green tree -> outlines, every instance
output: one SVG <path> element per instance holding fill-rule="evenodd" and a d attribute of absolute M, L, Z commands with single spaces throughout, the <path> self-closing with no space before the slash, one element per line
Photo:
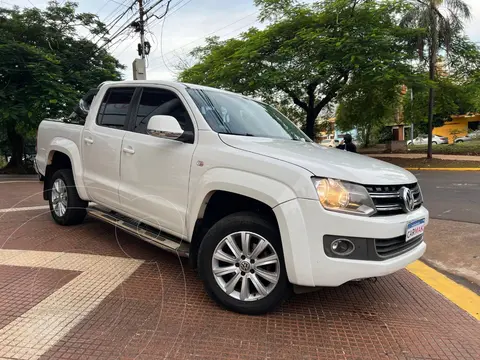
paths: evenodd
<path fill-rule="evenodd" d="M 67 116 L 71 111 L 72 105 L 81 97 L 82 93 L 106 80 L 121 80 L 120 70 L 124 68 L 118 61 L 92 41 L 78 35 L 78 28 L 83 27 L 89 35 L 97 35 L 106 34 L 105 25 L 100 22 L 96 15 L 76 12 L 77 3 L 67 2 L 60 5 L 52 0 L 44 11 L 36 8 L 28 9 L 0 9 L 0 125 L 11 156 L 8 166 L 23 169 L 24 140 L 33 138 L 39 123 L 43 118 Z"/>
<path fill-rule="evenodd" d="M 442 126 L 446 122 L 451 121 L 451 115 L 464 115 L 470 113 L 476 113 L 480 112 L 480 73 L 473 73 L 464 79 L 464 74 L 457 77 L 455 73 L 447 76 L 440 76 L 434 84 L 435 96 L 435 101 L 433 109 L 432 124 L 432 128 Z M 429 109 L 424 105 L 428 102 L 429 96 L 429 90 L 428 86 L 417 86 L 409 90 L 404 99 L 404 116 L 407 122 L 412 122 L 419 133 L 427 133 L 428 129 Z M 480 64 L 480 60 L 472 58 L 471 65 L 475 63 Z"/>
<path fill-rule="evenodd" d="M 452 43 L 455 37 L 459 35 L 463 29 L 463 21 L 470 18 L 470 7 L 462 0 L 410 0 L 414 5 L 404 16 L 403 23 L 408 26 L 413 26 L 417 28 L 423 28 L 427 30 L 425 34 L 418 37 L 417 41 L 420 59 L 425 61 L 424 50 L 427 49 L 427 57 L 429 72 L 429 79 L 432 82 L 429 89 L 428 110 L 428 141 L 427 158 L 432 158 L 432 134 L 434 115 L 434 97 L 436 74 L 437 57 L 440 50 L 444 50 L 448 53 L 450 53 Z"/>
<path fill-rule="evenodd" d="M 401 102 L 400 85 L 388 82 L 381 82 L 375 86 L 359 88 L 355 91 L 344 94 L 337 110 L 337 116 L 336 123 L 339 128 L 343 130 L 349 130 L 356 127 L 362 135 L 363 145 L 367 148 L 370 144 L 371 133 L 374 129 L 383 125 L 387 122 L 393 122 L 395 114 L 400 110 Z"/>
<path fill-rule="evenodd" d="M 316 119 L 323 110 L 360 78 L 364 84 L 384 77 L 395 83 L 400 82 L 409 68 L 408 61 L 414 57 L 410 44 L 419 31 L 400 27 L 397 19 L 405 10 L 405 4 L 397 1 L 370 1 L 328 0 L 312 4 L 297 4 L 287 0 L 259 0 L 255 2 L 261 7 L 261 19 L 269 18 L 274 21 L 263 30 L 251 29 L 239 38 L 221 41 L 217 38 L 210 38 L 205 46 L 195 49 L 192 54 L 198 61 L 195 65 L 181 72 L 179 78 L 184 81 L 213 86 L 260 97 L 266 100 L 276 97 L 286 97 L 305 114 L 305 132 L 314 139 Z"/>

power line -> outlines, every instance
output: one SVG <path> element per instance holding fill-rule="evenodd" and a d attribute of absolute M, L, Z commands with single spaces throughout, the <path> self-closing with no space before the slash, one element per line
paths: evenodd
<path fill-rule="evenodd" d="M 100 21 L 99 14 L 99 13 L 108 3 L 113 2 L 119 4 L 116 8 L 111 11 L 104 19 L 102 22 L 103 22 L 106 28 L 111 27 L 110 29 L 107 29 L 107 31 L 103 33 L 99 34 L 90 34 L 90 35 L 86 37 L 86 39 L 93 42 L 95 38 L 95 37 L 99 36 L 95 44 L 99 44 L 97 43 L 113 28 L 112 24 L 120 15 L 121 11 L 121 7 L 123 6 L 128 8 L 128 5 L 111 0 L 107 0 L 105 4 L 100 8 L 99 8 L 95 14 L 99 19 Z"/>
<path fill-rule="evenodd" d="M 110 43 L 119 36 L 126 30 L 131 27 L 132 20 L 135 16 L 136 15 L 132 15 L 126 22 L 121 29 L 116 31 L 102 46 L 101 45 L 97 51 L 97 52 L 106 47 L 109 46 Z"/>
<path fill-rule="evenodd" d="M 183 0 L 182 0 L 177 3 L 171 8 L 169 13 L 165 16 L 168 17 L 172 16 L 175 12 L 177 12 L 178 11 L 192 1 L 193 0 L 187 0 L 189 1 Z M 159 20 L 155 20 L 152 24 L 152 27 L 158 24 L 161 20 L 160 18 Z M 181 5 L 183 2 L 183 5 L 179 7 L 180 3 Z"/>
<path fill-rule="evenodd" d="M 127 49 L 129 49 L 130 46 L 134 43 L 135 39 L 133 39 L 120 53 L 116 54 L 117 57 L 124 53 Z M 149 30 L 149 31 L 154 37 L 154 34 Z M 114 42 L 116 43 L 112 45 L 114 45 L 118 43 L 119 42 Z M 116 50 L 118 47 L 118 46 L 114 49 Z M 146 26 L 149 26 L 147 23 Z M 130 32 L 129 36 L 131 34 Z M 114 51 L 113 49 L 112 52 Z M 125 41 L 125 38 L 124 39 Z"/>
<path fill-rule="evenodd" d="M 160 36 L 160 51 L 163 63 L 169 72 L 174 73 L 169 67 L 165 61 L 164 55 L 163 52 L 163 32 L 166 19 L 166 16 L 163 20 Z"/>
<path fill-rule="evenodd" d="M 215 30 L 210 33 L 206 35 L 191 41 L 190 42 L 172 50 L 171 50 L 164 54 L 165 55 L 169 54 L 175 51 L 186 47 L 191 44 L 200 40 L 203 40 L 210 36 L 215 34 L 222 30 L 227 28 L 249 17 L 258 13 L 258 11 L 254 11 L 256 12 L 251 13 L 248 15 L 239 19 L 220 28 Z M 256 19 L 253 23 L 248 23 L 250 24 L 241 27 L 240 29 L 249 26 L 257 21 Z M 230 34 L 231 32 L 228 33 L 223 35 L 224 36 Z M 238 30 L 233 30 L 233 32 L 237 31 Z"/>
<path fill-rule="evenodd" d="M 191 44 L 200 40 L 204 40 L 208 37 L 219 32 L 220 31 L 233 25 L 253 15 L 259 13 L 256 11 L 244 17 L 222 27 L 200 38 L 198 38 L 182 46 L 169 51 L 165 53 L 161 54 L 161 57 L 163 63 L 168 70 L 173 73 L 167 64 L 165 59 L 165 55 L 170 54 L 178 50 L 186 47 Z M 235 29 L 221 36 L 225 37 L 244 28 L 252 26 L 257 20 L 241 27 Z M 152 70 L 160 67 L 163 65 L 158 65 L 150 69 Z M 234 37 L 235 38 L 241 35 L 240 33 L 238 36 Z M 171 60 L 174 57 L 170 57 Z M 153 61 L 156 58 L 152 58 Z M 164 32 L 162 30 L 161 34 Z M 157 57 L 158 60 L 160 57 Z"/>
<path fill-rule="evenodd" d="M 160 51 L 163 63 L 167 69 L 167 70 L 173 74 L 174 72 L 170 69 L 165 60 L 163 52 L 163 36 L 164 28 L 167 16 L 165 16 L 166 14 L 166 12 L 164 16 L 163 15 L 163 20 L 161 29 L 160 38 Z M 193 0 L 189 0 L 180 7 L 179 8 L 175 8 L 182 2 L 178 3 L 177 3 L 176 7 L 174 7 L 175 10 L 169 14 L 167 15 L 171 16 L 177 11 L 179 10 Z"/>
<path fill-rule="evenodd" d="M 102 37 L 101 35 L 95 44 L 96 46 L 98 43 L 103 37 L 104 36 L 109 33 L 112 29 L 127 13 L 128 12 L 134 8 L 132 7 L 136 4 L 135 3 L 134 1 L 126 10 L 115 19 L 103 34 L 103 35 Z M 114 39 L 110 39 L 108 42 L 113 40 Z"/>
<path fill-rule="evenodd" d="M 122 6 L 128 7 L 129 6 L 116 0 L 108 0 L 112 2 L 113 2 Z"/>

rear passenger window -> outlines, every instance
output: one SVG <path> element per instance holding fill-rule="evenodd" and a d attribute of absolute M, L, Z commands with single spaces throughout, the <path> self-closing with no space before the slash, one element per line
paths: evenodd
<path fill-rule="evenodd" d="M 150 88 L 144 88 L 142 94 L 138 108 L 134 131 L 139 133 L 146 134 L 148 122 L 151 117 L 155 115 L 169 115 L 175 117 L 184 131 L 193 131 L 193 126 L 189 115 L 181 100 L 172 92 L 167 90 Z"/>
<path fill-rule="evenodd" d="M 105 95 L 99 110 L 97 117 L 97 124 L 103 126 L 115 128 L 119 129 L 123 129 L 126 123 L 128 110 L 135 90 L 135 88 L 114 88 L 108 90 Z"/>

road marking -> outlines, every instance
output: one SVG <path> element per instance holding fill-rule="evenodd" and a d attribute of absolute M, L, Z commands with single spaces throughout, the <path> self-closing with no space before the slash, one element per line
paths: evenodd
<path fill-rule="evenodd" d="M 37 183 L 40 181 L 36 181 L 32 180 L 31 181 L 25 180 L 14 180 L 10 181 L 0 181 L 0 184 L 18 183 Z"/>
<path fill-rule="evenodd" d="M 450 209 L 448 210 L 446 210 L 436 216 L 442 217 L 440 216 L 443 216 L 445 214 L 447 214 L 451 212 L 453 210 Z"/>
<path fill-rule="evenodd" d="M 95 255 L 40 251 L 0 249 L 0 265 L 34 267 L 78 271 L 83 272 L 68 283 L 4 327 L 0 331 L 0 358 L 31 359 L 38 359 L 67 334 L 73 328 L 78 324 L 108 296 L 111 292 L 131 275 L 142 264 L 143 260 Z"/>
<path fill-rule="evenodd" d="M 4 213 L 15 212 L 24 211 L 43 210 L 49 209 L 49 206 L 47 205 L 40 205 L 42 206 L 23 207 L 16 208 L 12 208 L 0 209 L 0 213 Z"/>
<path fill-rule="evenodd" d="M 480 297 L 472 291 L 457 283 L 447 277 L 424 263 L 420 261 L 416 261 L 406 267 L 408 270 L 434 289 L 478 320 L 480 320 Z"/>
<path fill-rule="evenodd" d="M 429 168 L 407 167 L 404 169 L 411 171 L 456 171 L 480 171 L 480 163 L 478 168 Z"/>

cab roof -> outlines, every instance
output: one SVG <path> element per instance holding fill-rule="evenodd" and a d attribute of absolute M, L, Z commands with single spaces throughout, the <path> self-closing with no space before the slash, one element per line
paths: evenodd
<path fill-rule="evenodd" d="M 156 85 L 168 85 L 174 87 L 182 87 L 186 89 L 194 89 L 215 91 L 233 94 L 241 96 L 243 95 L 235 93 L 226 90 L 200 85 L 194 84 L 175 81 L 159 80 L 122 80 L 120 81 L 106 81 L 100 84 L 99 87 L 106 85 L 114 84 L 135 85 L 143 84 Z"/>

